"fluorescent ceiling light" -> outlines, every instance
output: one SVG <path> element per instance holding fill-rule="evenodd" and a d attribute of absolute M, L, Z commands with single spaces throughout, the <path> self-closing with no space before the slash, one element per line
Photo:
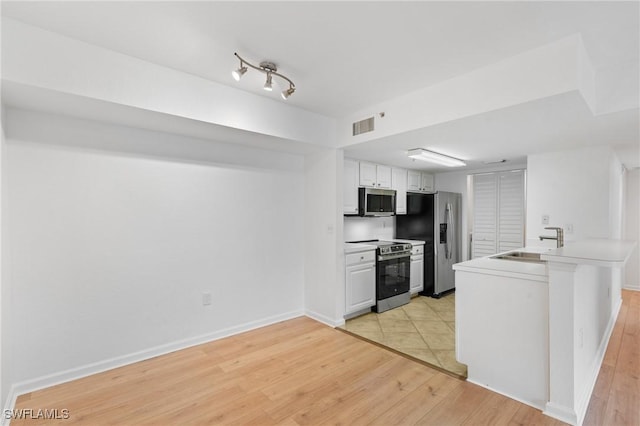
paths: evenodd
<path fill-rule="evenodd" d="M 457 167 L 466 166 L 465 162 L 456 158 L 451 157 L 431 151 L 420 148 L 416 149 L 408 150 L 408 156 L 412 158 L 433 163 L 450 167 Z"/>

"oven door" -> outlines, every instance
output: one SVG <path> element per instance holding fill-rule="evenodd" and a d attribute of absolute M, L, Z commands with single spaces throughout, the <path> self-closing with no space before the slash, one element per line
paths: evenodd
<path fill-rule="evenodd" d="M 382 300 L 400 294 L 408 292 L 410 287 L 410 253 L 405 253 L 386 256 L 378 255 L 377 268 L 376 291 L 377 300 Z"/>

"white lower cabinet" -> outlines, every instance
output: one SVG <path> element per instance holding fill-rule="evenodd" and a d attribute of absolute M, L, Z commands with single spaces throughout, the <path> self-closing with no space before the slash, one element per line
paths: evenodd
<path fill-rule="evenodd" d="M 354 253 L 346 255 L 346 275 L 345 314 L 350 314 L 374 306 L 376 302 L 375 297 L 375 275 L 376 271 L 375 264 L 375 250 L 370 251 Z"/>
<path fill-rule="evenodd" d="M 424 289 L 424 245 L 417 245 L 412 247 L 410 267 L 410 293 L 414 294 L 419 292 Z"/>

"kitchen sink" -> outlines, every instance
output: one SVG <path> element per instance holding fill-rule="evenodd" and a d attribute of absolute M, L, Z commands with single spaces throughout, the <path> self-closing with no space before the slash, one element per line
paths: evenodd
<path fill-rule="evenodd" d="M 491 257 L 495 259 L 510 260 L 527 262 L 542 263 L 546 263 L 546 261 L 540 259 L 540 253 L 534 253 L 526 252 L 514 251 L 495 256 Z"/>

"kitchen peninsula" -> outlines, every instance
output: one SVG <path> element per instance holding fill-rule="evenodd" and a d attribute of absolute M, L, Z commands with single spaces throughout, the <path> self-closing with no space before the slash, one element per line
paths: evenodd
<path fill-rule="evenodd" d="M 636 246 L 636 242 L 613 240 L 587 240 L 556 249 L 527 248 L 519 250 L 516 256 L 494 256 L 476 259 L 454 265 L 456 273 L 456 344 L 458 361 L 468 365 L 468 380 L 540 409 L 546 414 L 572 424 L 582 424 L 589 400 L 621 303 L 621 270 Z"/>

